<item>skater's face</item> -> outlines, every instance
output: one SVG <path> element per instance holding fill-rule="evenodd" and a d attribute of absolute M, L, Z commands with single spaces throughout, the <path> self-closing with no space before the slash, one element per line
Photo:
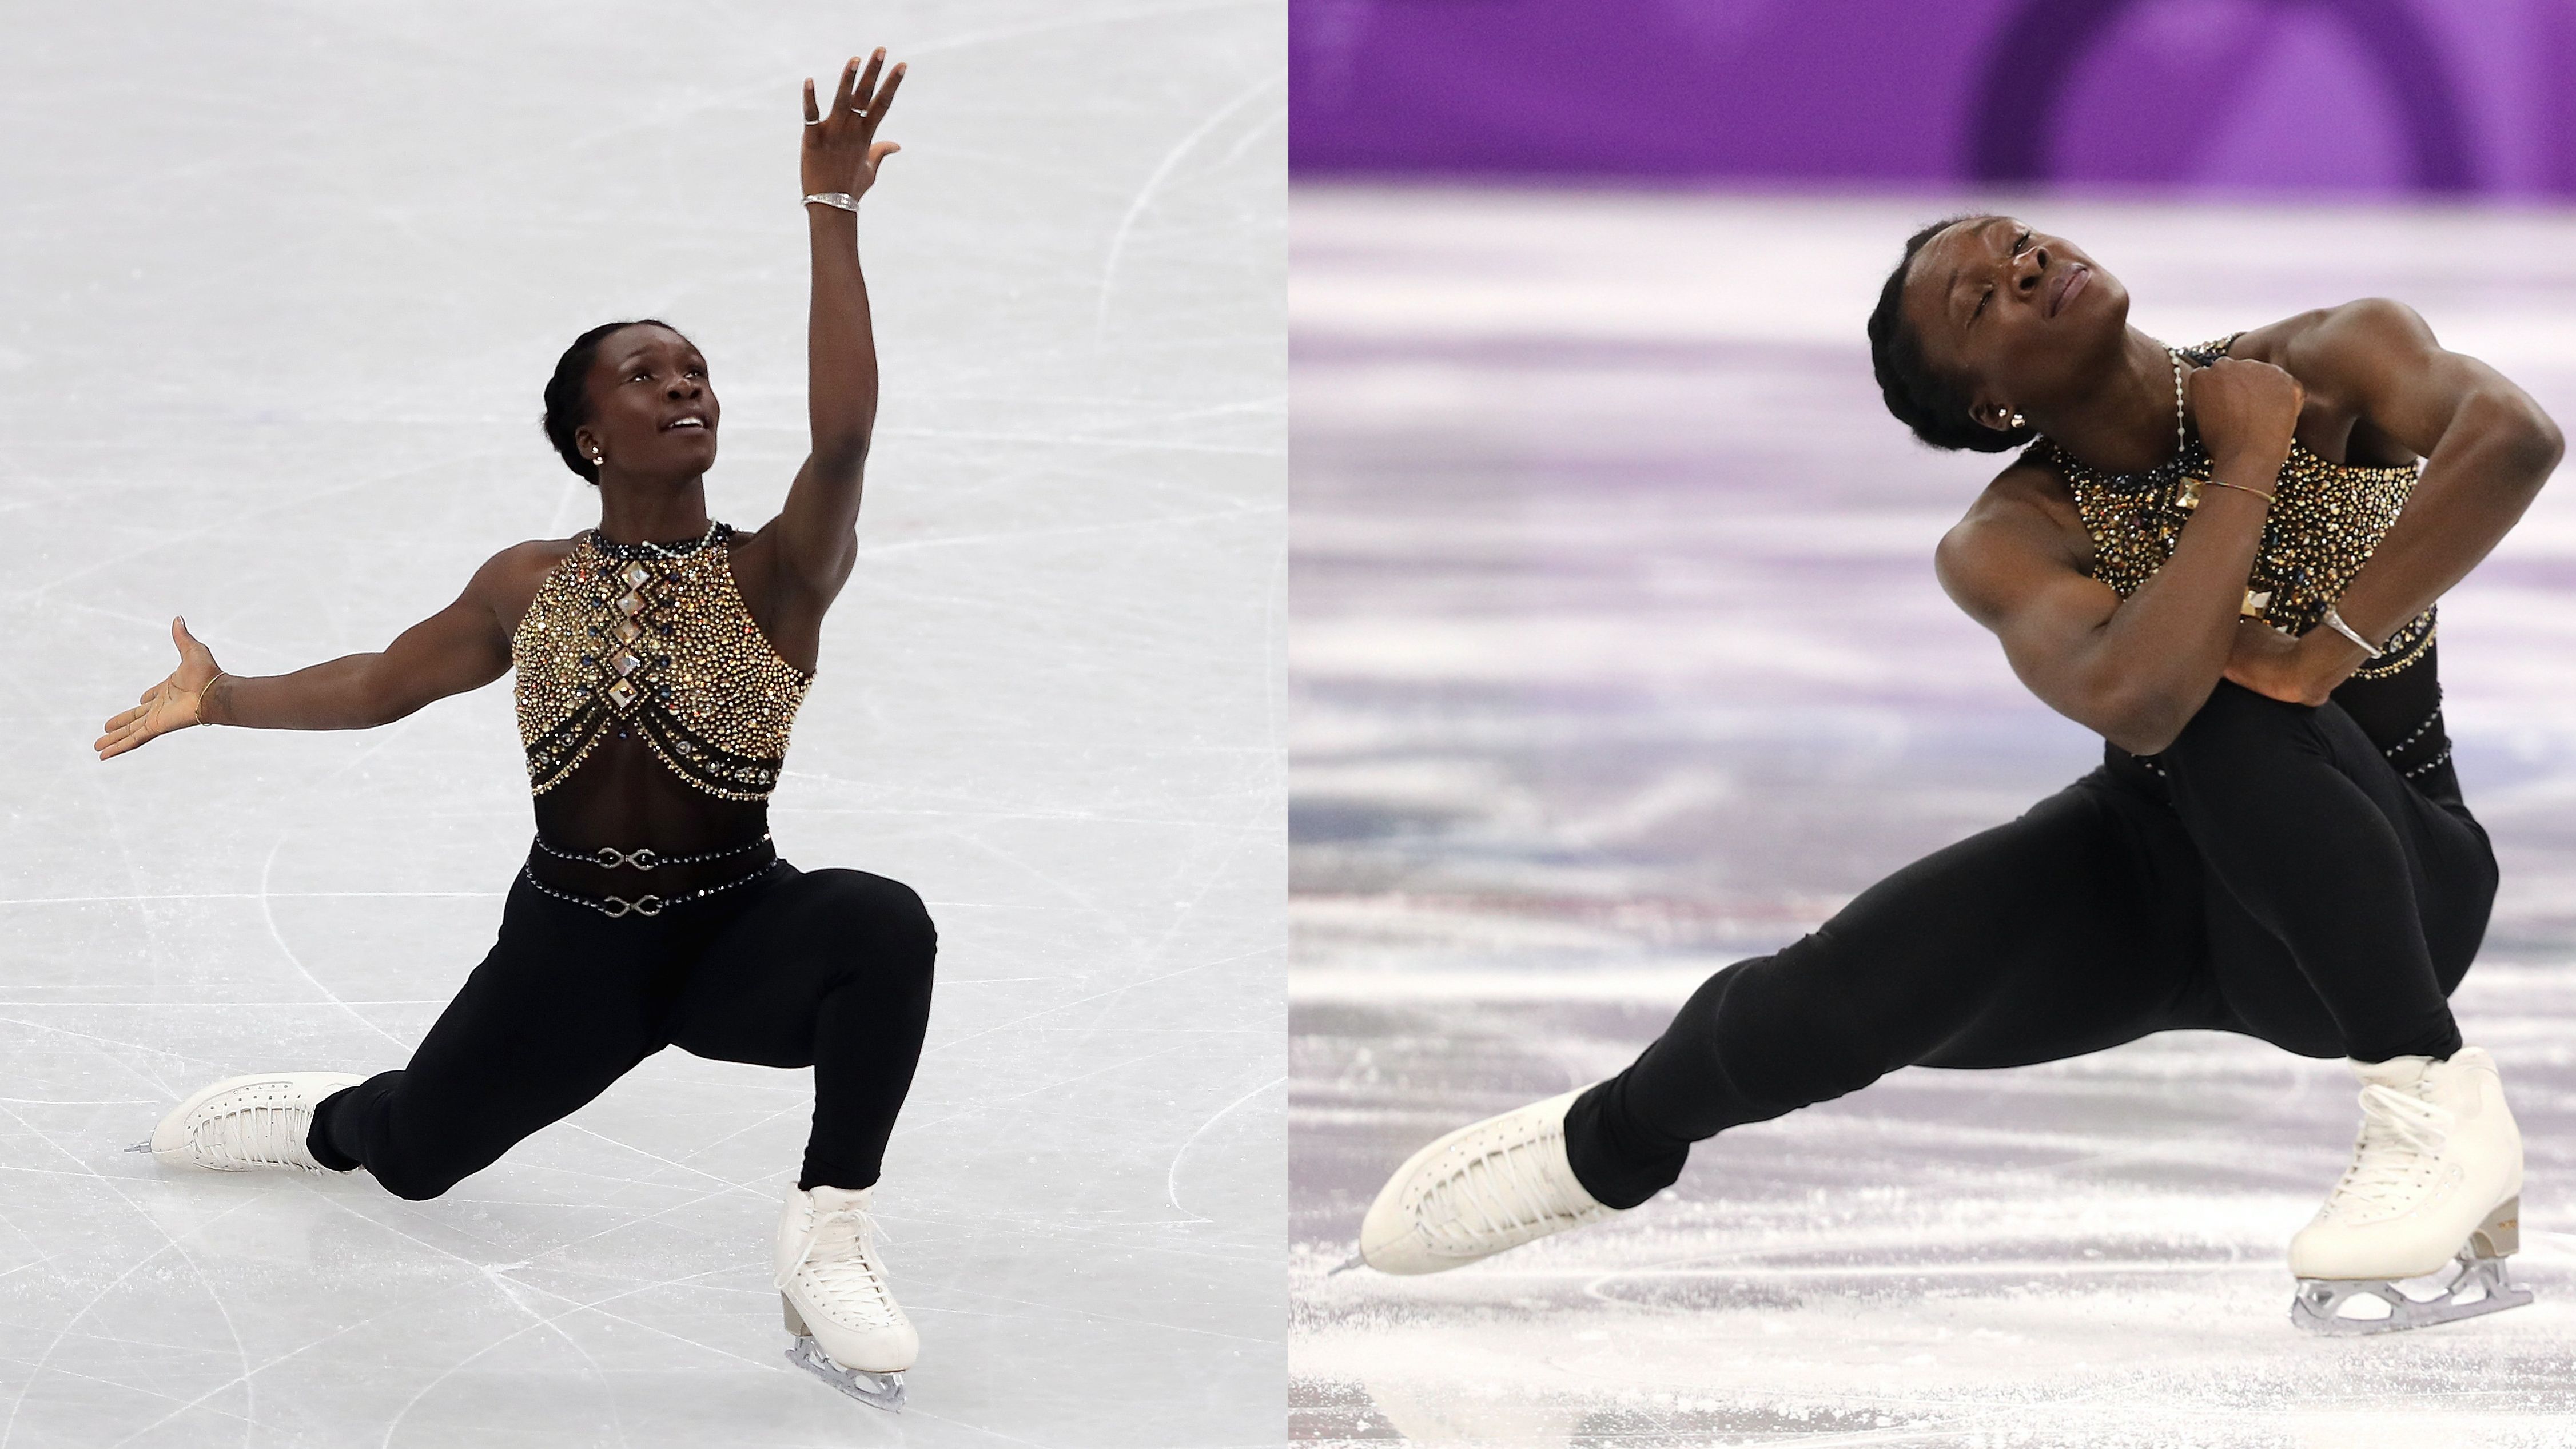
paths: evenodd
<path fill-rule="evenodd" d="M 2093 365 L 2119 357 L 2130 299 L 2123 285 L 2073 244 L 2009 217 L 1977 217 L 1954 224 L 1922 247 L 1908 271 L 1901 308 L 1929 366 L 1961 383 L 1977 423 L 2005 427 L 2013 410 L 2032 411 L 2079 390 Z"/>
<path fill-rule="evenodd" d="M 720 407 L 707 376 L 706 360 L 688 339 L 669 328 L 651 323 L 621 328 L 601 340 L 587 379 L 588 418 L 575 437 L 582 454 L 603 453 L 613 468 L 630 474 L 695 476 L 714 462 Z"/>

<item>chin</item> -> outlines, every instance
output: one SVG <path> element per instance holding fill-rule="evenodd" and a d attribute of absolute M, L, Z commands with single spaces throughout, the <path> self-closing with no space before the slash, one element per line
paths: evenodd
<path fill-rule="evenodd" d="M 2057 321 L 2076 354 L 2092 354 L 2105 349 L 2116 350 L 2124 346 L 2128 328 L 2129 294 L 2117 280 L 2097 270 L 2084 291 Z"/>
<path fill-rule="evenodd" d="M 667 438 L 665 445 L 675 459 L 702 462 L 713 457 L 718 441 L 711 431 L 699 436 L 672 436 Z"/>

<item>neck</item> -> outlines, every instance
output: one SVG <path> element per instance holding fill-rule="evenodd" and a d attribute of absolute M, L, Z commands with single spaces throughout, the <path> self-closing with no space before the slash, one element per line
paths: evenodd
<path fill-rule="evenodd" d="M 2031 414 L 2033 424 L 2079 461 L 2109 473 L 2131 473 L 2153 468 L 2176 455 L 2176 411 L 2172 360 L 2165 345 L 2134 328 L 2127 328 L 2119 351 L 2101 368 L 2092 372 L 2089 384 L 2040 414 Z"/>
<path fill-rule="evenodd" d="M 702 475 L 694 475 L 675 483 L 647 482 L 606 467 L 601 475 L 601 535 L 612 542 L 627 544 L 649 541 L 670 542 L 695 537 L 708 527 Z"/>

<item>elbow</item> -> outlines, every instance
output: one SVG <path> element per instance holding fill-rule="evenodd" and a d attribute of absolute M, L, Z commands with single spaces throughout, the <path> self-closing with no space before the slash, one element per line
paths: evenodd
<path fill-rule="evenodd" d="M 2136 756 L 2156 755 L 2164 751 L 2177 739 L 2209 691 L 2203 689 L 2199 700 L 2185 701 L 2175 689 L 2131 687 L 2112 691 L 2101 703 L 2095 727 L 2110 743 Z"/>
<path fill-rule="evenodd" d="M 2564 456 L 2565 436 L 2551 417 L 2536 403 L 2518 392 L 2489 396 L 2476 419 L 2480 433 L 2503 469 L 2535 491 L 2544 484 Z"/>
<path fill-rule="evenodd" d="M 2548 480 L 2564 456 L 2565 441 L 2562 432 L 2547 414 L 2534 405 L 2531 409 L 2531 424 L 2522 446 L 2522 451 L 2533 475 L 2535 488 Z"/>
<path fill-rule="evenodd" d="M 2104 736 L 2109 743 L 2133 755 L 2150 756 L 2162 753 L 2180 734 L 2180 729 L 2158 719 L 2149 720 L 2122 721 L 2114 728 L 2103 730 Z"/>

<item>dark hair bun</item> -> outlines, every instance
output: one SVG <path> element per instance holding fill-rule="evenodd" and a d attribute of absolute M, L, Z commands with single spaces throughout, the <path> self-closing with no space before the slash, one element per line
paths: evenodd
<path fill-rule="evenodd" d="M 586 382 L 601 342 L 610 334 L 630 326 L 648 325 L 669 328 L 671 324 L 647 318 L 600 324 L 583 333 L 563 352 L 544 391 L 543 431 L 569 469 L 596 486 L 598 479 L 598 466 L 576 449 L 575 432 L 592 417 Z"/>

